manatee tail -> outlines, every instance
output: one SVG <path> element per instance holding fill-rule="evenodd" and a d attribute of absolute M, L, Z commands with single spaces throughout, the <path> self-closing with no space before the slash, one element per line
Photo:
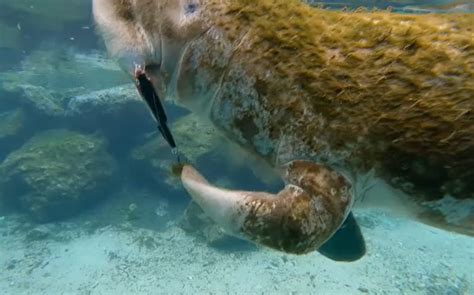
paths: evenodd
<path fill-rule="evenodd" d="M 233 191 L 219 188 L 211 185 L 191 166 L 184 166 L 181 177 L 184 186 L 194 200 L 203 210 L 206 214 L 229 233 L 268 247 L 289 253 L 303 254 L 317 249 L 337 231 L 349 213 L 352 202 L 352 191 L 349 182 L 341 175 L 323 166 L 307 161 L 293 161 L 283 167 L 284 173 L 283 177 L 287 184 L 277 195 L 262 192 L 242 191 Z"/>

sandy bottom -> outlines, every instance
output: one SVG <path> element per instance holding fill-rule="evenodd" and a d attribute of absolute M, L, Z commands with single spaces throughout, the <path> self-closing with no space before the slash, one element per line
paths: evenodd
<path fill-rule="evenodd" d="M 236 247 L 214 248 L 182 231 L 171 218 L 158 230 L 139 228 L 130 223 L 119 225 L 94 225 L 94 222 L 81 220 L 32 227 L 17 216 L 11 215 L 0 218 L 0 288 L 2 294 L 228 294 L 401 294 L 474 294 L 474 238 L 450 233 L 407 220 L 393 217 L 373 209 L 360 209 L 355 212 L 367 240 L 368 254 L 362 259 L 353 263 L 337 263 L 329 260 L 316 253 L 304 256 L 285 255 L 277 252 L 248 245 Z"/>

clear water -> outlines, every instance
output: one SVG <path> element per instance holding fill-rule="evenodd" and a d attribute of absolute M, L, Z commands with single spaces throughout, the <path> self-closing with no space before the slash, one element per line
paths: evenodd
<path fill-rule="evenodd" d="M 107 56 L 102 42 L 95 33 L 91 15 L 91 2 L 84 0 L 0 0 L 0 164 L 0 294 L 418 294 L 474 294 L 474 237 L 428 226 L 413 219 L 398 200 L 385 200 L 384 206 L 374 206 L 369 200 L 353 210 L 367 242 L 367 255 L 353 263 L 334 262 L 316 252 L 302 256 L 293 256 L 258 247 L 246 242 L 223 235 L 212 226 L 186 212 L 190 198 L 169 170 L 174 160 L 167 146 L 159 136 L 144 104 L 138 100 L 133 85 Z M 214 183 L 244 189 L 277 189 L 279 184 L 256 179 L 245 160 L 235 151 L 229 158 L 229 150 L 207 125 L 198 125 L 188 111 L 167 103 L 168 116 L 183 153 Z M 380 1 L 371 0 L 342 1 L 312 1 L 333 9 L 365 7 L 391 8 L 400 13 L 450 13 L 457 11 L 473 12 L 473 1 L 432 0 Z M 473 219 L 473 200 L 455 201 L 446 200 L 452 219 L 461 216 Z M 377 193 L 384 194 L 386 189 L 378 186 Z"/>

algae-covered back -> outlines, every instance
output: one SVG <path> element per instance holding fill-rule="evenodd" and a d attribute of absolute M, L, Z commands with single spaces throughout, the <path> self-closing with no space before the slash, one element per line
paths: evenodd
<path fill-rule="evenodd" d="M 425 191 L 425 198 L 438 198 L 447 193 L 463 198 L 472 198 L 472 168 L 474 164 L 474 53 L 474 15 L 469 13 L 409 15 L 397 14 L 387 11 L 330 11 L 312 8 L 295 0 L 261 1 L 237 0 L 223 6 L 217 0 L 214 11 L 208 16 L 211 23 L 217 26 L 223 37 L 233 48 L 232 62 L 219 90 L 219 98 L 222 104 L 232 104 L 242 112 L 234 119 L 225 117 L 220 123 L 230 130 L 235 126 L 241 126 L 241 142 L 259 147 L 255 129 L 242 126 L 262 125 L 268 135 L 268 141 L 278 142 L 285 137 L 291 137 L 300 142 L 295 150 L 310 150 L 321 161 L 335 161 L 365 171 L 373 167 L 388 179 L 399 177 L 427 188 L 433 181 L 440 184 L 437 189 Z M 255 91 L 259 95 L 245 96 L 248 91 Z M 241 101 L 246 98 L 254 110 Z M 217 48 L 211 40 L 209 48 Z M 203 62 L 200 67 L 209 66 Z"/>

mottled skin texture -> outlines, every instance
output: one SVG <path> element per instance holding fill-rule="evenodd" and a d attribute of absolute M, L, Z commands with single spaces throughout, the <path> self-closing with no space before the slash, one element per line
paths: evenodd
<path fill-rule="evenodd" d="M 291 1 L 261 1 L 243 8 L 242 1 L 232 1 L 236 11 L 219 18 L 228 38 L 238 40 L 242 32 L 260 32 L 246 35 L 244 44 L 233 55 L 233 59 L 240 61 L 229 68 L 218 101 L 240 109 L 232 125 L 226 126 L 233 134 L 238 128 L 243 143 L 274 159 L 279 156 L 277 149 L 283 139 L 288 138 L 288 148 L 300 150 L 297 156 L 318 157 L 319 162 L 334 161 L 353 170 L 363 171 L 375 167 L 386 176 L 400 176 L 413 183 L 432 187 L 441 184 L 439 191 L 431 196 L 438 197 L 442 194 L 442 185 L 458 179 L 464 179 L 466 188 L 445 189 L 458 197 L 473 197 L 474 159 L 474 15 L 434 15 L 412 16 L 383 13 L 340 13 L 315 10 Z M 255 140 L 265 136 L 265 152 Z M 236 94 L 236 87 L 251 94 Z M 242 103 L 242 97 L 247 97 L 247 104 Z M 266 142 L 273 142 L 271 151 Z M 242 76 L 248 77 L 241 83 Z"/>
<path fill-rule="evenodd" d="M 236 191 L 230 191 L 213 187 L 209 191 L 207 182 L 192 166 L 184 166 L 182 176 L 184 186 L 193 197 L 197 204 L 217 222 L 230 234 L 241 237 L 277 250 L 295 254 L 302 254 L 315 250 L 330 237 L 341 224 L 347 216 L 352 200 L 351 186 L 345 178 L 323 166 L 307 161 L 294 161 L 283 166 L 284 172 L 282 176 L 288 185 L 276 195 L 262 192 Z M 225 205 L 218 205 L 217 210 L 213 210 L 213 204 L 217 204 L 224 199 L 231 200 Z M 205 190 L 204 198 L 199 191 Z"/>
<path fill-rule="evenodd" d="M 378 175 L 423 199 L 439 198 L 448 193 L 459 198 L 472 198 L 474 193 L 474 54 L 473 15 L 398 15 L 385 12 L 369 12 L 348 13 L 319 10 L 293 0 L 121 0 L 94 0 L 96 18 L 111 53 L 120 59 L 125 70 L 131 72 L 134 62 L 147 65 L 147 73 L 152 80 L 160 96 L 172 99 L 210 120 L 230 139 L 275 167 L 289 163 L 298 169 L 283 177 L 289 184 L 279 195 L 296 194 L 310 209 L 309 203 L 321 195 L 328 196 L 339 186 L 326 187 L 323 182 L 311 182 L 330 171 L 337 178 L 356 182 L 356 176 L 374 169 Z M 330 226 L 319 230 L 316 243 L 307 237 L 307 245 L 301 247 L 293 242 L 289 252 L 303 253 L 315 249 L 331 235 L 342 222 L 352 204 L 351 197 L 338 193 L 336 197 L 325 197 L 324 205 Z M 260 215 L 259 208 L 270 208 L 271 202 L 263 198 L 267 205 L 248 204 L 242 230 L 253 228 L 253 241 L 262 242 L 266 234 L 277 229 L 270 224 L 256 228 L 252 218 Z M 278 209 L 282 218 L 295 214 L 299 229 L 311 218 L 306 211 L 298 211 L 298 202 L 292 202 L 289 213 L 284 205 Z M 288 251 L 281 241 L 275 241 L 273 247 Z M 307 171 L 300 180 L 293 179 L 300 171 Z M 337 210 L 327 209 L 334 203 L 340 204 Z M 265 222 L 273 222 L 271 217 L 278 212 L 271 212 Z M 283 240 L 289 239 L 289 231 L 285 232 Z M 344 184 L 347 191 L 351 185 Z"/>
<path fill-rule="evenodd" d="M 256 242 L 282 251 L 294 253 L 304 253 L 317 248 L 331 235 L 334 228 L 338 228 L 343 220 L 347 215 L 346 209 L 351 201 L 350 186 L 345 179 L 321 166 L 316 166 L 309 162 L 293 161 L 287 168 L 287 181 L 293 185 L 282 191 L 276 197 L 260 198 L 249 197 L 243 202 L 255 204 L 245 204 L 245 208 L 251 208 L 242 228 L 243 234 L 259 237 Z M 306 220 L 302 225 L 301 220 Z"/>

